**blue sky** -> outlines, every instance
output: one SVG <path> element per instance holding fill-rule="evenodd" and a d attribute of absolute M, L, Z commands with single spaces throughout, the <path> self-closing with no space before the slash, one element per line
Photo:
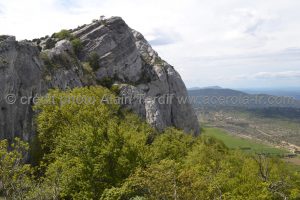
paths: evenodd
<path fill-rule="evenodd" d="M 50 34 L 64 28 L 73 28 L 79 25 L 91 22 L 92 19 L 97 18 L 101 15 L 110 16 L 121 16 L 129 26 L 143 33 L 160 55 L 177 69 L 188 87 L 219 85 L 224 87 L 241 88 L 300 87 L 300 0 L 294 0 L 184 0 L 121 0 L 42 0 L 29 0 L 25 1 L 13 0 L 0 0 L 0 34 L 7 34 L 16 35 L 18 40 L 35 38 Z"/>

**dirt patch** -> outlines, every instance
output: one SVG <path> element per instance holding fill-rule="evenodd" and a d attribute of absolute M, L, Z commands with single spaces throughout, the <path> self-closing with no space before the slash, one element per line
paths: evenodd
<path fill-rule="evenodd" d="M 283 160 L 289 163 L 290 163 L 300 166 L 300 158 L 298 157 L 294 158 L 284 158 Z"/>

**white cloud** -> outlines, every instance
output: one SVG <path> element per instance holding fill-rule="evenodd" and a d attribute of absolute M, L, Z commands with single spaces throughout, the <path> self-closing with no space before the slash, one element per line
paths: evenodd
<path fill-rule="evenodd" d="M 230 81 L 232 77 L 242 74 L 255 74 L 263 71 L 270 72 L 297 71 L 300 64 L 300 60 L 296 53 L 287 52 L 286 49 L 300 49 L 300 11 L 300 0 L 246 0 L 242 1 L 234 0 L 226 0 L 222 1 L 214 0 L 163 0 L 125 0 L 121 1 L 117 0 L 29 0 L 25 1 L 13 0 L 0 0 L 0 34 L 9 34 L 16 35 L 18 39 L 30 39 L 50 34 L 64 28 L 73 28 L 79 25 L 87 23 L 103 14 L 107 16 L 122 16 L 128 25 L 144 34 L 146 39 L 150 40 L 161 56 L 176 67 L 189 87 L 221 84 L 227 87 L 235 86 L 235 82 Z M 223 75 L 224 80 L 218 82 L 215 77 Z M 300 82 L 286 82 L 281 84 L 290 85 L 297 84 Z M 253 84 L 265 84 L 258 81 Z M 243 84 L 248 85 L 246 79 Z"/>
<path fill-rule="evenodd" d="M 149 33 L 146 33 L 145 37 L 146 37 L 150 44 L 154 46 L 154 47 L 157 46 L 173 44 L 181 41 L 181 36 L 176 32 L 171 29 L 167 29 L 163 28 L 165 29 L 155 29 Z"/>
<path fill-rule="evenodd" d="M 248 9 L 242 8 L 240 9 L 236 9 L 229 15 L 227 20 L 230 25 L 230 29 L 237 33 L 237 35 L 254 36 L 252 37 L 258 36 L 263 30 L 264 26 L 276 19 L 276 17 L 269 14 L 264 14 L 254 9 Z"/>
<path fill-rule="evenodd" d="M 240 75 L 235 77 L 237 79 L 272 79 L 300 79 L 300 71 L 282 71 L 278 72 L 260 72 L 253 74 L 244 75 Z"/>

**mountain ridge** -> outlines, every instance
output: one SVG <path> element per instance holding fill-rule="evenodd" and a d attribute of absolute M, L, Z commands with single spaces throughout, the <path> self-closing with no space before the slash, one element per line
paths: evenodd
<path fill-rule="evenodd" d="M 203 89 L 192 90 L 188 90 L 189 95 L 193 97 L 199 97 L 197 102 L 194 103 L 194 106 L 233 106 L 237 107 L 256 108 L 282 107 L 285 108 L 300 108 L 300 101 L 293 97 L 287 96 L 278 96 L 260 93 L 254 94 L 247 93 L 246 91 L 242 91 L 233 89 L 227 89 L 223 88 L 219 89 L 215 88 L 201 88 Z M 241 100 L 236 103 L 234 103 L 238 100 Z M 224 102 L 226 98 L 228 101 Z"/>
<path fill-rule="evenodd" d="M 0 83 L 2 87 L 0 93 L 5 95 L 10 94 L 16 95 L 16 102 L 12 106 L 3 100 L 0 103 L 0 134 L 0 138 L 12 139 L 17 136 L 28 141 L 33 135 L 35 131 L 33 118 L 35 113 L 32 109 L 33 101 L 26 105 L 21 104 L 19 100 L 23 96 L 45 95 L 50 88 L 57 88 L 63 90 L 76 87 L 82 87 L 92 85 L 100 85 L 108 87 L 117 86 L 121 97 L 129 97 L 133 100 L 131 104 L 123 105 L 144 119 L 154 127 L 160 131 L 170 126 L 198 135 L 200 130 L 196 115 L 190 104 L 179 104 L 176 99 L 170 104 L 162 104 L 157 101 L 157 97 L 164 97 L 172 93 L 175 97 L 187 97 L 187 90 L 180 76 L 171 65 L 162 60 L 140 33 L 132 29 L 119 17 L 113 17 L 105 20 L 96 20 L 89 24 L 70 30 L 54 34 L 50 37 L 46 37 L 29 41 L 16 41 L 14 36 L 2 36 L 0 42 Z M 135 96 L 144 94 L 145 98 L 142 102 Z M 79 46 L 74 46 L 75 40 Z M 80 47 L 77 52 L 75 47 Z"/>

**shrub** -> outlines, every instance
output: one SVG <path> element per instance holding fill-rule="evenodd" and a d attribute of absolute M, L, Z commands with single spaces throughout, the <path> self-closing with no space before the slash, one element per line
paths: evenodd
<path fill-rule="evenodd" d="M 57 186 L 57 191 L 60 191 L 60 199 L 99 199 L 105 189 L 120 185 L 143 160 L 144 156 L 144 145 L 147 141 L 148 135 L 152 130 L 148 125 L 143 123 L 138 117 L 132 114 L 123 115 L 119 105 L 113 104 L 107 104 L 100 101 L 104 96 L 112 99 L 117 98 L 108 89 L 101 87 L 90 87 L 88 88 L 76 88 L 71 91 L 61 92 L 57 90 L 53 90 L 49 93 L 54 99 L 53 104 L 49 104 L 47 97 L 40 100 L 35 108 L 39 111 L 39 115 L 37 119 L 39 135 L 38 135 L 45 153 L 50 152 L 46 158 L 54 158 L 49 164 L 46 168 L 45 179 Z M 60 100 L 71 97 L 75 99 L 83 97 L 88 97 L 91 99 L 95 99 L 94 103 L 81 103 L 69 101 L 62 104 Z"/>
<path fill-rule="evenodd" d="M 83 48 L 83 46 L 81 40 L 78 38 L 74 39 L 71 41 L 71 42 L 74 52 L 77 56 L 78 56 Z"/>
<path fill-rule="evenodd" d="M 94 73 L 93 72 L 93 70 L 88 62 L 83 62 L 82 64 L 84 72 L 88 74 Z"/>
<path fill-rule="evenodd" d="M 55 47 L 56 41 L 51 38 L 48 38 L 46 41 L 45 45 L 45 49 L 50 49 Z"/>
<path fill-rule="evenodd" d="M 113 85 L 112 85 L 110 89 L 114 94 L 119 95 L 120 93 L 120 89 L 119 85 L 115 84 Z"/>
<path fill-rule="evenodd" d="M 100 59 L 98 54 L 96 52 L 92 52 L 92 54 L 91 52 L 88 58 L 88 61 L 90 65 L 94 71 L 98 70 L 100 66 L 99 65 L 99 59 Z"/>
<path fill-rule="evenodd" d="M 37 38 L 36 38 L 31 41 L 37 43 L 35 44 L 40 44 L 41 43 L 41 39 Z"/>
<path fill-rule="evenodd" d="M 164 61 L 159 57 L 155 59 L 154 64 L 157 65 L 163 65 L 164 63 Z"/>
<path fill-rule="evenodd" d="M 101 20 L 101 25 L 107 26 L 105 25 L 107 25 L 107 21 L 105 20 Z"/>
<path fill-rule="evenodd" d="M 41 61 L 42 60 L 49 71 L 50 69 L 54 68 L 54 66 L 52 62 L 47 53 L 43 52 L 40 54 Z"/>
<path fill-rule="evenodd" d="M 31 187 L 33 187 L 31 178 L 32 170 L 31 166 L 28 164 L 23 164 L 24 156 L 28 149 L 28 144 L 22 141 L 16 137 L 13 144 L 9 144 L 7 140 L 0 140 L 0 178 L 1 182 L 0 187 L 0 196 L 4 195 L 5 199 L 25 199 L 26 196 Z"/>
<path fill-rule="evenodd" d="M 60 32 L 56 33 L 54 33 L 53 37 L 56 38 L 61 39 L 59 40 L 67 39 L 71 39 L 72 37 L 71 33 L 69 33 L 71 32 L 65 29 L 61 30 Z"/>
<path fill-rule="evenodd" d="M 107 88 L 111 88 L 114 82 L 112 78 L 106 77 L 102 79 L 97 81 L 98 84 Z"/>
<path fill-rule="evenodd" d="M 3 65 L 8 65 L 9 63 L 6 59 L 0 56 L 0 66 Z"/>

